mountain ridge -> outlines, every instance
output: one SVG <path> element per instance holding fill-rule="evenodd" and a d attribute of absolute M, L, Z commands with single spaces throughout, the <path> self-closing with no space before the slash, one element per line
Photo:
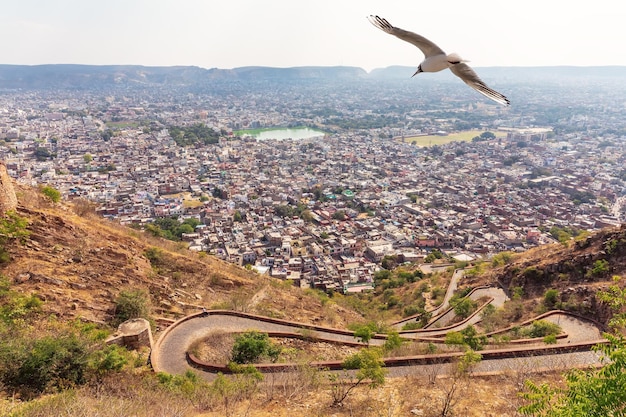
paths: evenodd
<path fill-rule="evenodd" d="M 267 80 L 271 81 L 306 80 L 329 81 L 410 79 L 415 68 L 411 66 L 392 66 L 374 69 L 368 72 L 359 67 L 349 66 L 308 66 L 288 67 L 248 66 L 229 69 L 213 68 L 206 69 L 196 66 L 100 65 L 62 64 L 24 65 L 0 64 L 0 88 L 12 89 L 17 88 L 36 89 L 57 88 L 76 89 L 139 86 L 199 86 L 215 82 Z M 543 79 L 612 78 L 626 79 L 626 66 L 602 66 L 586 67 L 564 66 L 542 66 L 538 67 L 475 67 L 481 77 L 499 79 L 503 81 L 531 81 Z M 437 79 L 451 78 L 448 72 L 428 75 Z"/>

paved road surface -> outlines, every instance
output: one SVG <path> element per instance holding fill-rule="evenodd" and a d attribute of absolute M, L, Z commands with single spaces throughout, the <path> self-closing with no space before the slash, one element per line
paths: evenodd
<path fill-rule="evenodd" d="M 238 317 L 218 312 L 210 312 L 210 314 L 200 314 L 188 317 L 175 323 L 163 333 L 155 345 L 151 357 L 153 369 L 173 374 L 181 374 L 193 368 L 187 363 L 186 353 L 194 342 L 205 338 L 213 332 L 239 332 L 249 330 L 256 330 L 264 332 L 287 332 L 298 333 L 302 329 L 301 325 L 282 321 L 268 322 L 249 317 Z M 577 352 L 525 358 L 483 360 L 476 371 L 481 372 L 506 371 L 512 369 L 543 368 L 577 367 L 600 363 L 598 355 L 592 352 Z M 589 323 L 570 316 L 557 314 L 548 318 L 558 323 L 568 334 L 572 335 L 570 340 L 561 340 L 560 343 L 570 343 L 599 340 L 601 334 L 600 330 Z M 320 328 L 307 332 L 308 334 L 338 341 L 355 342 L 352 334 L 340 334 Z M 416 365 L 388 368 L 390 375 L 402 375 L 410 373 L 428 373 L 433 365 Z M 214 374 L 193 369 L 207 379 L 212 379 Z M 370 344 L 380 344 L 381 340 L 372 340 Z"/>

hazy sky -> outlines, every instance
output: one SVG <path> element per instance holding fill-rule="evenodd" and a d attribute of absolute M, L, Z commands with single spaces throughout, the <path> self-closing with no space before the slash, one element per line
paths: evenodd
<path fill-rule="evenodd" d="M 626 13 L 617 0 L 567 1 L 557 0 L 345 0 L 75 0 L 0 0 L 0 64 L 135 64 L 153 66 L 193 65 L 205 68 L 230 68 L 253 65 L 283 67 L 311 65 L 331 66 L 335 65 L 356 66 L 369 70 L 392 65 L 416 66 L 424 57 L 417 48 L 377 29 L 367 21 L 366 15 L 376 14 L 387 19 L 392 25 L 419 33 L 435 42 L 448 53 L 457 52 L 474 66 L 609 65 L 626 65 L 625 30 Z"/>

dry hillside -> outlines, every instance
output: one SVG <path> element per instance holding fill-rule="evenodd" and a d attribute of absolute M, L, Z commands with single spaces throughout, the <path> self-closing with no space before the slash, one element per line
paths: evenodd
<path fill-rule="evenodd" d="M 579 239 L 575 239 L 566 244 L 556 244 L 541 246 L 520 254 L 512 255 L 508 263 L 490 270 L 483 274 L 468 280 L 465 284 L 490 284 L 497 283 L 511 294 L 518 288 L 522 289 L 524 299 L 540 301 L 548 289 L 557 289 L 559 307 L 599 321 L 605 324 L 610 316 L 606 306 L 599 303 L 595 295 L 598 290 L 606 290 L 614 276 L 623 277 L 626 273 L 626 224 L 618 228 L 605 229 Z"/>
<path fill-rule="evenodd" d="M 3 266 L 1 272 L 13 282 L 14 289 L 26 293 L 35 293 L 45 301 L 44 309 L 63 318 L 79 317 L 96 322 L 107 322 L 112 316 L 116 297 L 123 289 L 142 289 L 149 292 L 154 314 L 157 319 L 175 319 L 205 307 L 234 309 L 301 321 L 341 326 L 358 318 L 356 314 L 336 306 L 322 307 L 320 300 L 240 267 L 209 256 L 189 252 L 184 245 L 156 238 L 95 216 L 85 203 L 53 203 L 35 189 L 19 186 L 16 191 L 19 202 L 16 213 L 27 220 L 29 237 L 22 242 L 15 240 L 6 245 L 11 260 Z"/>

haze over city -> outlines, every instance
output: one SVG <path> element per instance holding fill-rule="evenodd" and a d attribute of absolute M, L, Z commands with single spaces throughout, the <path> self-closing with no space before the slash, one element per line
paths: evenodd
<path fill-rule="evenodd" d="M 112 0 L 104 4 L 74 0 L 25 0 L 4 4 L 0 21 L 0 36 L 6 40 L 0 47 L 1 63 L 21 65 L 55 64 L 132 65 L 161 66 L 190 65 L 206 68 L 231 68 L 245 66 L 358 66 L 367 70 L 394 65 L 416 66 L 422 59 L 420 51 L 379 32 L 367 22 L 366 15 L 376 14 L 386 18 L 395 26 L 416 32 L 434 41 L 447 52 L 457 52 L 475 67 L 494 66 L 541 66 L 564 65 L 583 66 L 626 65 L 626 54 L 620 53 L 625 11 L 615 11 L 615 3 L 603 0 L 575 4 L 534 0 L 518 3 L 487 1 L 409 2 L 394 0 L 384 2 L 371 0 L 342 2 L 323 0 L 312 2 L 233 0 L 227 1 L 173 0 Z"/>

